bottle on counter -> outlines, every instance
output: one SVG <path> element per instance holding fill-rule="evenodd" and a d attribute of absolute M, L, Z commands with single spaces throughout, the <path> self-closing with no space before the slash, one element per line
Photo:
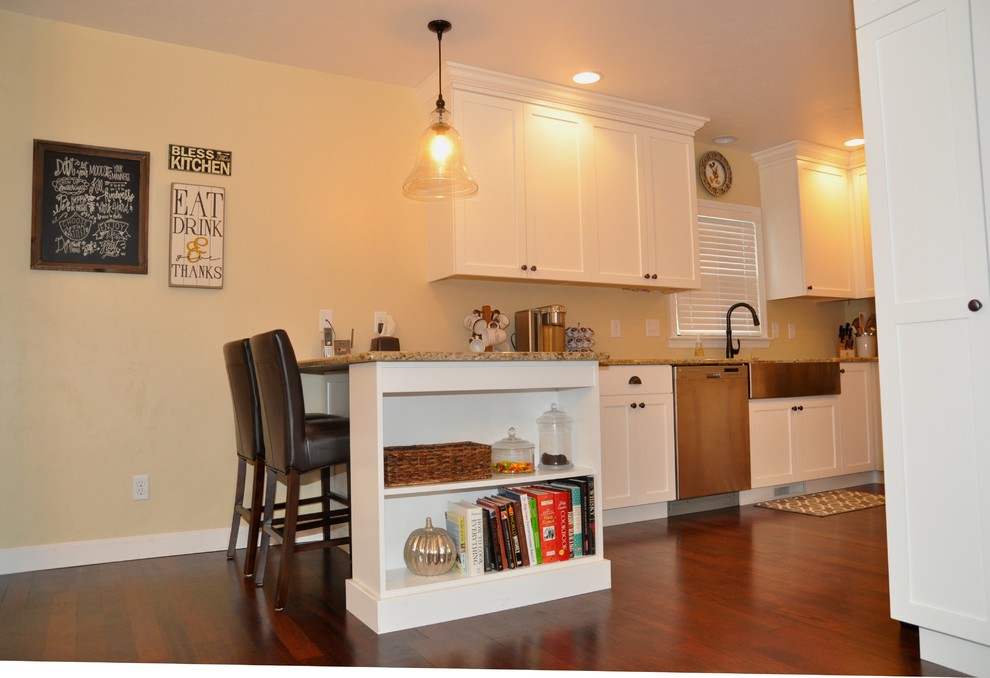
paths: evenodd
<path fill-rule="evenodd" d="M 703 357 L 705 355 L 702 340 L 700 335 L 696 336 L 696 341 L 694 351 L 695 356 Z"/>

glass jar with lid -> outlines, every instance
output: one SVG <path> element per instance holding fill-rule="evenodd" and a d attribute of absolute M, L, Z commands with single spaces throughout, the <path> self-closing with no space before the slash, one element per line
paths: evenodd
<path fill-rule="evenodd" d="M 492 469 L 494 474 L 507 475 L 529 474 L 535 472 L 535 445 L 528 441 L 516 437 L 516 429 L 509 427 L 508 436 L 492 444 Z"/>
<path fill-rule="evenodd" d="M 550 411 L 545 412 L 538 418 L 537 423 L 539 432 L 540 468 L 548 470 L 562 470 L 572 468 L 571 455 L 571 432 L 573 420 L 563 412 L 558 410 L 556 403 L 552 403 Z"/>

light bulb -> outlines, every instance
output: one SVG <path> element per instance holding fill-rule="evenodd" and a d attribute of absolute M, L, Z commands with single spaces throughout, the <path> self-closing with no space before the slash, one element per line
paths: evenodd
<path fill-rule="evenodd" d="M 430 153 L 433 160 L 437 163 L 442 165 L 446 162 L 453 148 L 451 141 L 446 135 L 447 126 L 443 126 L 444 130 L 437 129 L 437 133 L 430 145 Z"/>

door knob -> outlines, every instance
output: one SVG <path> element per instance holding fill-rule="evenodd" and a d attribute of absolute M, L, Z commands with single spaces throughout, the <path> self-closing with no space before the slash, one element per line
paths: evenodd
<path fill-rule="evenodd" d="M 983 304 L 980 300 L 976 299 L 971 299 L 968 304 L 968 310 L 975 312 L 981 310 Z"/>

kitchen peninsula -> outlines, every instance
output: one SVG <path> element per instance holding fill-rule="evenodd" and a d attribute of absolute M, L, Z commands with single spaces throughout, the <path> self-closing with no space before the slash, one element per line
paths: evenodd
<path fill-rule="evenodd" d="M 603 549 L 601 504 L 595 506 L 597 552 L 560 562 L 471 576 L 454 573 L 431 577 L 413 575 L 404 566 L 403 549 L 407 536 L 430 518 L 434 525 L 443 525 L 448 501 L 475 500 L 502 487 L 583 476 L 601 479 L 598 371 L 605 354 L 551 353 L 438 353 L 378 352 L 299 362 L 303 374 L 326 375 L 329 403 L 340 403 L 341 378 L 346 374 L 346 405 L 351 420 L 352 574 L 346 585 L 346 609 L 379 634 L 611 588 L 611 570 Z M 464 441 L 487 443 L 504 438 L 512 426 L 521 439 L 538 440 L 536 419 L 553 404 L 573 418 L 571 469 L 524 476 L 501 476 L 461 482 L 385 487 L 384 447 Z"/>
<path fill-rule="evenodd" d="M 509 352 L 505 353 L 419 352 L 368 352 L 299 362 L 302 373 L 319 380 L 320 391 L 308 393 L 324 399 L 327 412 L 350 415 L 352 428 L 351 485 L 354 518 L 352 576 L 347 583 L 347 609 L 379 634 L 609 588 L 611 573 L 603 549 L 573 561 L 473 576 L 450 573 L 436 577 L 413 576 L 403 564 L 405 538 L 428 518 L 442 526 L 448 501 L 475 500 L 507 486 L 589 475 L 596 480 L 596 534 L 600 545 L 603 525 L 667 517 L 668 504 L 676 500 L 673 368 L 692 365 L 749 365 L 780 363 L 834 363 L 841 380 L 841 394 L 749 400 L 749 418 L 757 417 L 760 425 L 751 428 L 752 488 L 739 494 L 739 503 L 748 504 L 774 497 L 777 488 L 791 494 L 873 482 L 880 467 L 879 409 L 876 394 L 876 359 L 755 360 L 751 358 L 615 359 L 604 353 Z M 505 437 L 512 426 L 523 440 L 538 441 L 537 418 L 554 403 L 574 419 L 572 469 L 523 477 L 502 476 L 462 482 L 386 487 L 384 453 L 385 447 L 470 441 L 487 444 Z M 813 442 L 790 435 L 805 429 L 814 431 Z"/>

